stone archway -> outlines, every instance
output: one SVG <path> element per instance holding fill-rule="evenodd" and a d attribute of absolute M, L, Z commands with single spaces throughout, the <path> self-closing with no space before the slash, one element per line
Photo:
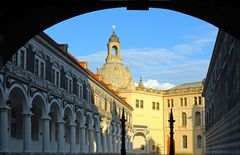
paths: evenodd
<path fill-rule="evenodd" d="M 51 150 L 49 151 L 54 152 L 62 152 L 63 150 L 63 140 L 64 142 L 63 135 L 63 122 L 64 124 L 62 117 L 61 111 L 61 107 L 59 101 L 55 99 L 54 99 L 51 101 L 50 108 L 49 116 L 51 120 L 50 121 L 50 145 L 49 143 Z"/>
<path fill-rule="evenodd" d="M 240 18 L 239 6 L 236 2 L 228 1 L 230 2 L 214 1 L 204 1 L 204 2 L 192 0 L 187 1 L 181 0 L 176 1 L 170 0 L 158 0 L 154 1 L 146 0 L 118 0 L 114 1 L 104 0 L 99 1 L 97 0 L 92 1 L 86 0 L 76 1 L 78 0 L 64 1 L 56 1 L 58 0 L 46 1 L 37 0 L 32 3 L 28 1 L 23 1 L 15 2 L 17 7 L 13 7 L 12 2 L 7 2 L 3 5 L 1 5 L 0 16 L 2 23 L 0 29 L 0 52 L 0 67 L 2 67 L 9 58 L 22 46 L 33 37 L 41 32 L 45 29 L 57 23 L 75 16 L 83 14 L 88 12 L 105 9 L 114 8 L 125 7 L 129 10 L 135 9 L 136 10 L 147 10 L 150 8 L 160 8 L 173 10 L 196 17 L 212 24 L 222 29 L 240 39 L 240 23 L 235 20 Z"/>
<path fill-rule="evenodd" d="M 86 153 L 86 125 L 85 127 L 86 119 L 84 113 L 82 109 L 78 109 L 76 113 L 76 126 L 77 124 L 76 131 L 76 142 L 78 146 L 79 144 L 79 149 L 81 153 Z"/>
<path fill-rule="evenodd" d="M 21 84 L 15 83 L 14 83 L 9 90 L 9 100 L 11 109 L 9 112 L 9 117 L 8 115 L 9 121 L 9 129 L 10 135 L 9 140 L 9 144 L 12 145 L 17 146 L 11 151 L 14 152 L 29 152 L 31 149 L 31 115 L 29 107 L 28 98 L 26 93 L 26 89 Z"/>
<path fill-rule="evenodd" d="M 147 139 L 148 141 L 147 135 L 142 131 L 138 131 L 134 133 L 133 138 L 133 152 L 136 153 L 148 153 L 148 144 Z"/>
<path fill-rule="evenodd" d="M 47 118 L 46 117 L 46 103 L 45 98 L 41 93 L 37 92 L 36 92 L 33 97 L 32 102 L 32 106 L 31 111 L 33 114 L 31 119 L 32 123 L 31 121 L 32 127 L 31 125 L 32 139 L 32 143 L 36 144 L 38 146 L 42 146 L 40 147 L 33 147 L 34 150 L 31 151 L 38 152 L 44 151 L 44 146 L 43 139 L 46 138 L 44 135 L 46 131 L 46 129 L 44 132 L 44 121 L 47 121 L 43 119 Z M 49 124 L 49 120 L 48 118 L 48 122 Z M 50 134 L 48 133 L 47 133 L 48 135 Z M 41 142 L 42 144 L 42 145 L 40 144 Z"/>
<path fill-rule="evenodd" d="M 64 123 L 64 134 L 65 144 L 65 148 L 66 148 L 68 149 L 64 151 L 71 152 L 75 152 L 76 134 L 76 126 L 75 122 L 73 118 L 74 118 L 73 114 L 72 107 L 68 106 L 64 109 L 64 115 L 63 119 Z"/>

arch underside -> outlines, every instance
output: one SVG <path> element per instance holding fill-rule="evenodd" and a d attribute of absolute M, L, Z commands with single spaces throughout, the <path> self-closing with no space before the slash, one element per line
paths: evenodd
<path fill-rule="evenodd" d="M 208 1 L 201 2 L 191 0 L 191 1 L 178 0 L 178 1 L 169 0 L 161 1 L 163 0 L 155 1 L 143 0 L 139 1 L 135 0 L 126 0 L 110 1 L 106 0 L 98 1 L 77 0 L 65 1 L 55 1 L 47 2 L 38 0 L 33 3 L 26 1 L 17 2 L 19 7 L 13 7 L 10 2 L 1 6 L 0 17 L 1 21 L 0 34 L 0 58 L 1 62 L 0 66 L 1 68 L 14 52 L 22 46 L 30 39 L 47 28 L 57 23 L 72 17 L 89 12 L 105 9 L 114 8 L 125 7 L 129 10 L 135 9 L 138 10 L 147 10 L 150 8 L 160 8 L 173 10 L 196 17 L 212 24 L 228 32 L 238 38 L 240 38 L 240 23 L 235 21 L 240 18 L 239 5 L 235 2 Z"/>

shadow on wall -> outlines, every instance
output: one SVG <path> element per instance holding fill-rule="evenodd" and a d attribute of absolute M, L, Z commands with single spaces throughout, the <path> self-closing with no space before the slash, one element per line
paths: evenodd
<path fill-rule="evenodd" d="M 1 129 L 0 142 L 0 152 L 10 152 L 14 153 L 25 152 L 76 152 L 87 153 L 118 152 L 120 149 L 116 143 L 119 139 L 117 135 L 120 130 L 116 124 L 120 122 L 113 109 L 116 103 L 112 100 L 116 98 L 114 93 L 100 83 L 88 69 L 69 54 L 65 46 L 60 45 L 55 42 L 44 33 L 32 39 L 21 48 L 5 65 L 0 72 L 0 107 L 6 110 L 0 112 L 1 116 L 0 125 Z M 108 128 L 113 128 L 115 132 L 104 132 Z M 98 104 L 94 97 L 98 95 L 99 101 L 104 101 Z M 124 104 L 119 99 L 116 104 Z M 113 125 L 115 127 L 108 127 Z"/>

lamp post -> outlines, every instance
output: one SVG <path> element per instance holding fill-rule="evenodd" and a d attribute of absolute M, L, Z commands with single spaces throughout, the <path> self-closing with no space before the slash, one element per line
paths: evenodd
<path fill-rule="evenodd" d="M 175 153 L 175 149 L 174 146 L 175 148 L 174 144 L 174 140 L 173 136 L 174 132 L 173 133 L 174 124 L 175 120 L 173 118 L 172 109 L 171 107 L 170 117 L 168 121 L 169 121 L 170 125 L 170 150 L 169 155 L 174 155 Z"/>
<path fill-rule="evenodd" d="M 122 127 L 121 133 L 122 131 L 121 143 L 122 141 L 121 146 L 121 155 L 126 155 L 125 142 L 125 124 L 126 120 L 124 114 L 124 109 L 123 107 L 122 114 L 122 119 L 120 119 L 121 123 L 121 129 Z"/>

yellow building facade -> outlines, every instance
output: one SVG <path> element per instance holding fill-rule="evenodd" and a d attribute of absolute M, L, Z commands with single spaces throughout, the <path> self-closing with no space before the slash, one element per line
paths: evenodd
<path fill-rule="evenodd" d="M 136 153 L 148 153 L 167 154 L 168 150 L 167 143 L 169 136 L 169 124 L 168 120 L 170 110 L 172 107 L 174 119 L 176 120 L 174 126 L 175 152 L 178 154 L 190 154 L 199 155 L 204 153 L 204 148 L 203 144 L 204 138 L 204 100 L 201 96 L 202 92 L 202 82 L 184 84 L 168 90 L 157 90 L 146 88 L 144 86 L 141 77 L 138 86 L 134 86 L 134 82 L 129 68 L 128 68 L 122 63 L 122 59 L 120 53 L 120 43 L 119 39 L 114 30 L 108 41 L 108 54 L 106 58 L 106 62 L 102 67 L 98 68 L 97 74 L 99 74 L 102 81 L 106 83 L 111 84 L 113 89 L 119 92 L 120 96 L 124 97 L 126 100 L 134 109 L 132 113 L 132 120 L 133 128 L 129 134 L 131 136 L 131 140 L 133 144 L 133 151 Z"/>
<path fill-rule="evenodd" d="M 204 99 L 201 95 L 203 89 L 202 82 L 198 82 L 194 83 L 189 83 L 178 86 L 163 92 L 164 112 L 165 119 L 164 119 L 165 143 L 163 144 L 167 144 L 168 137 L 170 129 L 169 126 L 168 118 L 171 107 L 172 108 L 174 119 L 175 120 L 174 127 L 174 131 L 175 149 L 176 153 L 185 155 L 188 154 L 200 155 L 204 154 L 204 129 L 205 123 L 204 106 L 205 108 Z M 168 150 L 167 145 L 164 145 L 166 150 Z"/>

